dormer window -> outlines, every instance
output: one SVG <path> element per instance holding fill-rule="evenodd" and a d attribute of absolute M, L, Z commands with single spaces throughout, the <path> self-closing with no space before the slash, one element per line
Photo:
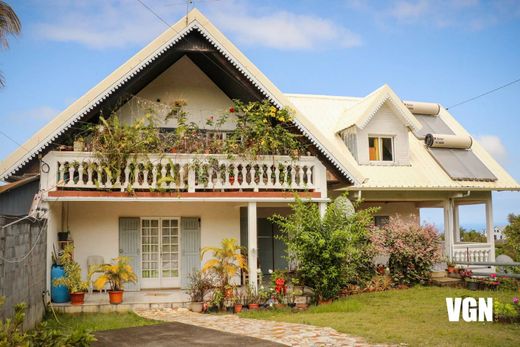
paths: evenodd
<path fill-rule="evenodd" d="M 387 136 L 369 136 L 369 161 L 377 161 L 390 162 L 394 161 L 394 150 L 393 137 Z"/>

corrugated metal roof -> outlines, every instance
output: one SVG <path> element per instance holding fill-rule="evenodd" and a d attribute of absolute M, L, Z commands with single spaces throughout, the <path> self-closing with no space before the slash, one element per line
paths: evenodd
<path fill-rule="evenodd" d="M 346 161 L 360 173 L 363 178 L 360 184 L 353 185 L 348 189 L 383 190 L 417 189 L 432 190 L 442 189 L 447 190 L 520 190 L 518 183 L 475 141 L 472 146 L 472 151 L 497 179 L 493 182 L 453 180 L 439 165 L 429 153 L 422 140 L 417 138 L 413 133 L 409 131 L 409 146 L 410 166 L 399 166 L 359 165 L 337 133 L 337 126 L 339 118 L 349 116 L 349 110 L 362 100 L 361 98 L 307 95 L 299 94 L 287 94 L 292 104 L 296 107 L 314 124 L 317 129 L 330 139 L 330 142 Z M 458 123 L 448 111 L 443 108 L 438 116 L 456 135 L 469 135 L 465 129 Z"/>

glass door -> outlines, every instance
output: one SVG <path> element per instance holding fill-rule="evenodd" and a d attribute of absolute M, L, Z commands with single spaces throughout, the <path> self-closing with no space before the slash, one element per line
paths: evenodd
<path fill-rule="evenodd" d="M 142 280 L 142 287 L 147 288 L 164 288 L 179 287 L 180 283 L 179 272 L 179 250 L 180 224 L 178 218 L 141 218 L 142 268 L 141 274 Z"/>

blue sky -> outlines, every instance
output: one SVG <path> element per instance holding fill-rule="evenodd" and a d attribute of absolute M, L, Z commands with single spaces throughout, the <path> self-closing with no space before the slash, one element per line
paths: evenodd
<path fill-rule="evenodd" d="M 385 83 L 389 84 L 402 99 L 438 102 L 447 107 L 520 77 L 520 1 L 437 0 L 401 1 L 270 1 L 194 0 L 194 5 L 202 11 L 284 92 L 340 95 L 363 96 Z M 0 51 L 0 68 L 7 81 L 7 86 L 0 91 L 0 117 L 2 130 L 21 143 L 71 102 L 84 93 L 165 29 L 165 25 L 134 0 L 100 0 L 78 1 L 60 0 L 9 1 L 21 18 L 24 34 L 13 40 L 9 50 Z M 452 113 L 506 168 L 516 179 L 520 181 L 520 154 L 518 150 L 520 82 L 498 92 L 452 109 Z M 505 224 L 508 212 L 520 213 L 520 193 L 494 193 L 494 212 L 496 224 Z M 182 0 L 142 0 L 171 24 L 184 14 L 185 6 Z M 465 225 L 480 224 L 484 219 L 479 208 L 465 210 L 461 218 Z M 16 148 L 15 143 L 0 135 L 0 159 Z M 441 213 L 428 213 L 423 217 L 441 224 Z"/>

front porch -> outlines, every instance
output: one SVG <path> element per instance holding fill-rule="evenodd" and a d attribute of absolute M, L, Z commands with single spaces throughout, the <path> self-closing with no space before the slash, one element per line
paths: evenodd
<path fill-rule="evenodd" d="M 64 304 L 54 303 L 51 304 L 54 310 L 61 313 L 97 313 L 120 312 L 125 312 L 139 310 L 159 309 L 170 308 L 174 309 L 187 307 L 190 301 L 189 296 L 181 289 L 171 289 L 167 290 L 158 290 L 126 291 L 124 294 L 124 302 L 119 305 L 113 305 L 109 303 L 108 293 L 104 292 L 85 293 L 85 301 L 83 305 L 73 305 L 70 303 L 62 303 Z"/>

